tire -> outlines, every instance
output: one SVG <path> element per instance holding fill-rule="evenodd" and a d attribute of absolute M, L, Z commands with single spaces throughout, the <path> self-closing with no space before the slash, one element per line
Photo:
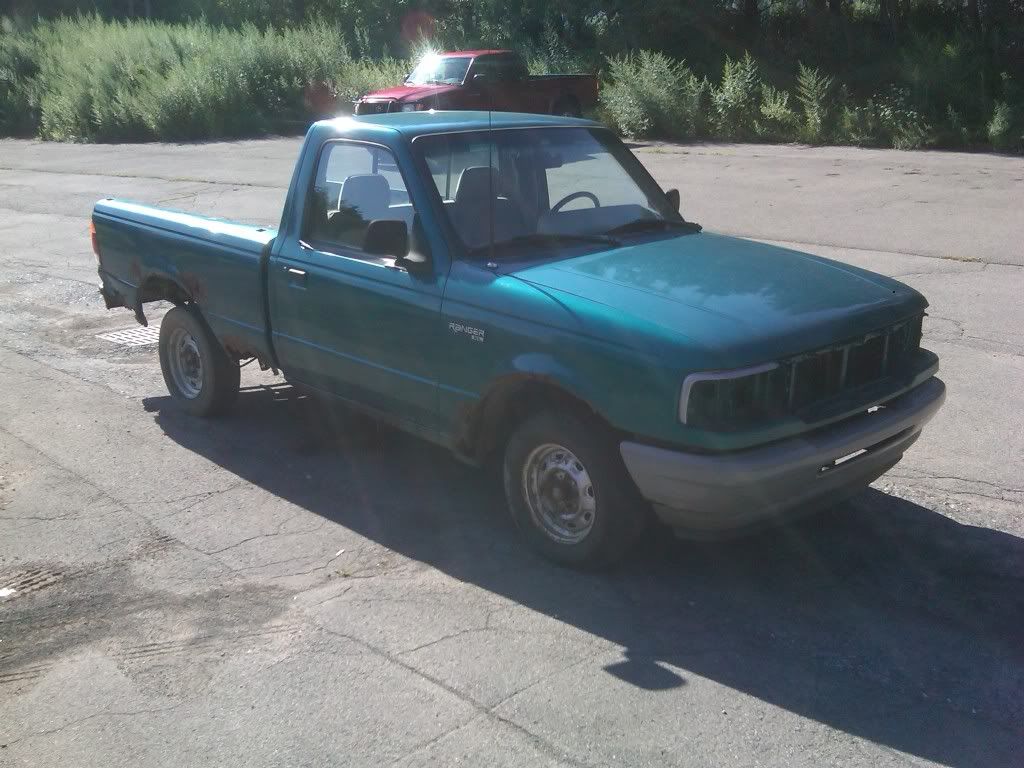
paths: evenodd
<path fill-rule="evenodd" d="M 552 115 L 576 118 L 582 117 L 582 113 L 579 105 L 573 97 L 567 97 L 559 100 L 552 109 Z"/>
<path fill-rule="evenodd" d="M 504 486 L 509 509 L 517 526 L 533 547 L 550 560 L 570 567 L 591 568 L 606 566 L 620 559 L 643 532 L 647 519 L 634 486 L 626 471 L 612 437 L 599 425 L 568 414 L 544 411 L 528 419 L 515 430 L 506 446 L 504 461 Z"/>
<path fill-rule="evenodd" d="M 199 312 L 191 306 L 177 306 L 166 314 L 161 323 L 159 338 L 159 354 L 162 374 L 169 393 L 180 407 L 192 415 L 206 417 L 220 414 L 227 410 L 237 397 L 240 381 L 240 370 L 238 365 L 228 357 Z"/>

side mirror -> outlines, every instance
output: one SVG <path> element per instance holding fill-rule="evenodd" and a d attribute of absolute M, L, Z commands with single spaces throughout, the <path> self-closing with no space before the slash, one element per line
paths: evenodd
<path fill-rule="evenodd" d="M 489 84 L 491 80 L 490 75 L 480 72 L 482 73 L 477 73 L 472 76 L 471 81 L 475 86 L 485 86 Z"/>
<path fill-rule="evenodd" d="M 377 219 L 369 223 L 364 239 L 363 250 L 370 254 L 403 258 L 409 253 L 409 241 L 408 230 L 405 222 L 401 220 Z"/>
<path fill-rule="evenodd" d="M 665 195 L 669 203 L 676 212 L 679 212 L 680 208 L 680 194 L 678 189 L 673 188 L 666 191 Z"/>
<path fill-rule="evenodd" d="M 405 268 L 410 274 L 419 275 L 429 274 L 432 270 L 431 260 L 427 255 L 414 251 L 396 260 L 396 265 Z"/>
<path fill-rule="evenodd" d="M 419 214 L 414 214 L 408 253 L 396 261 L 396 265 L 405 268 L 410 274 L 415 275 L 429 276 L 433 274 L 432 261 L 429 245 L 424 232 Z"/>

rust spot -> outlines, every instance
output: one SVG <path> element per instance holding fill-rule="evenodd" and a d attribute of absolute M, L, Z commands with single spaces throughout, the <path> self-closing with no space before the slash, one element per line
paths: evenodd
<path fill-rule="evenodd" d="M 141 264 L 138 258 L 134 258 L 131 263 L 129 268 L 131 276 L 135 279 L 137 285 L 141 283 L 142 275 L 142 271 Z"/>
<path fill-rule="evenodd" d="M 473 453 L 473 448 L 482 419 L 479 414 L 483 409 L 483 399 L 461 403 L 456 406 L 455 421 L 456 426 L 455 443 L 457 450 L 468 455 Z"/>
<path fill-rule="evenodd" d="M 190 272 L 182 273 L 182 281 L 186 289 L 193 300 L 199 303 L 204 302 L 206 298 L 205 285 L 199 277 L 195 274 Z"/>

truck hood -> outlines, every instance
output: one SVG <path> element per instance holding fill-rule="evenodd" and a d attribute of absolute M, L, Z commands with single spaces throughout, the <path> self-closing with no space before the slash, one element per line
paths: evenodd
<path fill-rule="evenodd" d="M 439 96 L 460 89 L 458 85 L 435 84 L 433 85 L 401 85 L 372 92 L 365 95 L 361 99 L 407 101 L 415 101 L 425 98 Z"/>
<path fill-rule="evenodd" d="M 606 337 L 614 328 L 653 326 L 659 331 L 703 348 L 723 368 L 752 365 L 817 349 L 876 330 L 923 311 L 928 304 L 922 295 L 898 281 L 855 267 L 797 251 L 722 235 L 703 233 L 662 239 L 516 270 L 513 276 L 552 296 L 591 326 L 590 332 Z"/>

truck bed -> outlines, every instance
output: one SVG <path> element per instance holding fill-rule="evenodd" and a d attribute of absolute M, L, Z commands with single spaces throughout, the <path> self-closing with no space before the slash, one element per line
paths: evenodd
<path fill-rule="evenodd" d="M 173 283 L 172 293 L 199 305 L 212 329 L 228 351 L 239 358 L 258 356 L 266 359 L 270 358 L 265 319 L 263 283 L 261 279 L 261 256 L 265 246 L 276 236 L 276 229 L 245 224 L 113 199 L 97 202 L 94 209 L 93 222 L 102 246 L 99 258 L 103 294 L 108 307 L 122 306 L 135 310 L 143 322 L 142 305 L 147 301 L 165 297 Z"/>

